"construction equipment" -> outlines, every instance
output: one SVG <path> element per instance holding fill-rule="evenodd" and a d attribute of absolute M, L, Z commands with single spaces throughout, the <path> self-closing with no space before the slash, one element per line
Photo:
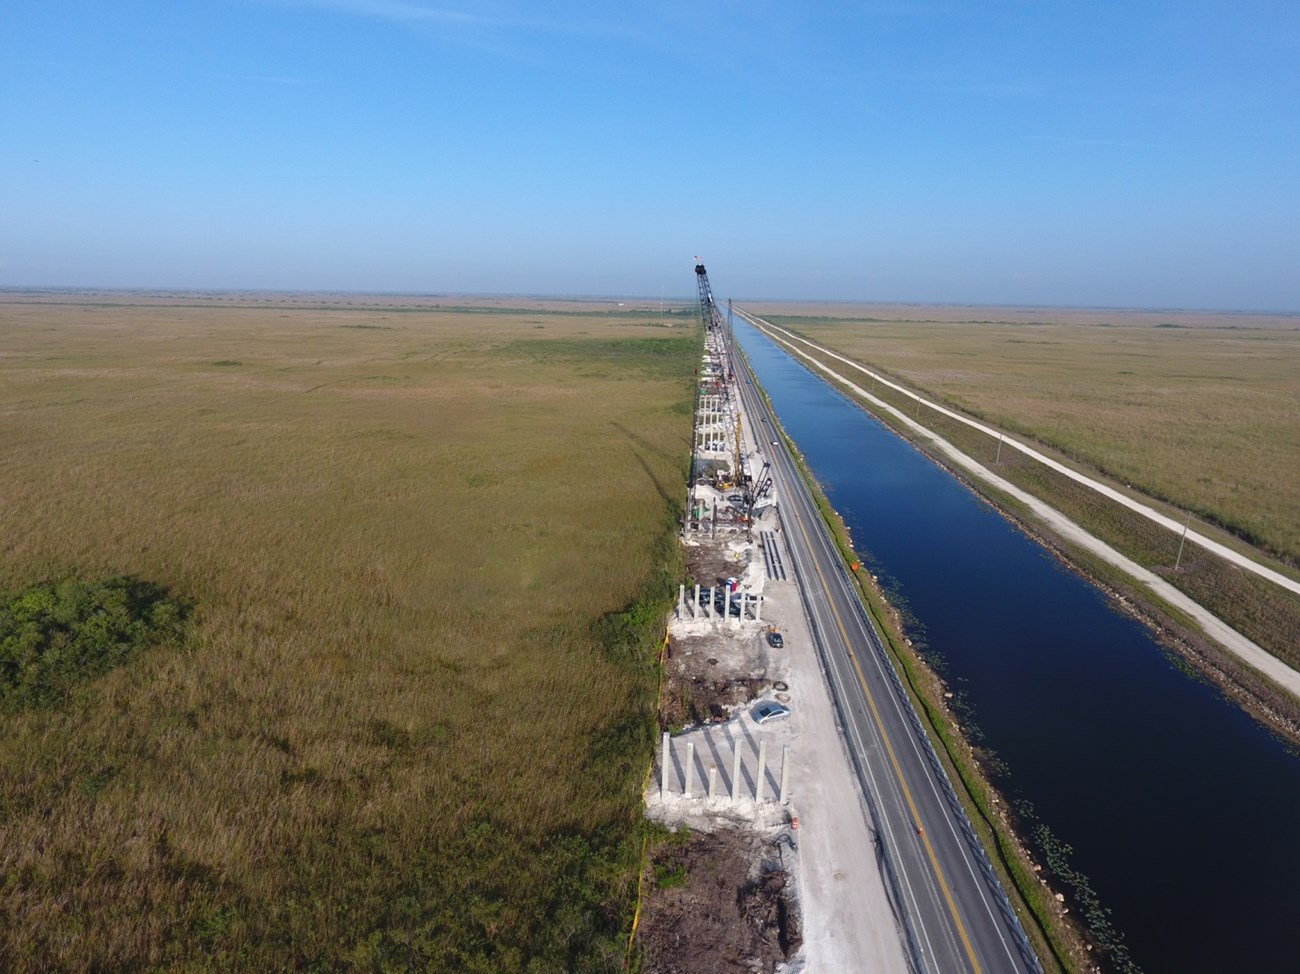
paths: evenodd
<path fill-rule="evenodd" d="M 697 282 L 702 322 L 706 329 L 715 328 L 721 333 L 723 322 L 721 313 L 714 303 L 712 292 L 705 266 L 697 255 L 695 270 L 697 277 Z"/>

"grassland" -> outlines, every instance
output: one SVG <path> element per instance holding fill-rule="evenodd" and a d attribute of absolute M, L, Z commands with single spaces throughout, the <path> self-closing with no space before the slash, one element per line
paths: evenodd
<path fill-rule="evenodd" d="M 0 717 L 0 966 L 7 970 L 326 970 L 596 971 L 617 968 L 639 861 L 640 785 L 649 743 L 654 676 L 640 651 L 678 569 L 673 519 L 688 456 L 695 331 L 660 327 L 651 315 L 565 308 L 445 310 L 356 299 L 238 300 L 228 296 L 19 300 L 0 295 L 0 596 L 45 580 L 138 576 L 192 602 L 191 636 L 180 649 L 160 647 L 80 687 L 69 704 Z"/>
<path fill-rule="evenodd" d="M 1300 316 L 877 306 L 795 309 L 753 308 L 769 320 L 896 377 L 973 416 L 1051 447 L 1091 468 L 1218 525 L 1295 566 L 1300 564 Z"/>

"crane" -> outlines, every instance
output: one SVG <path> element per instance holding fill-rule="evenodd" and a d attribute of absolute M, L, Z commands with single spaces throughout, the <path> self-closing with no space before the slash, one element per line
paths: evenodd
<path fill-rule="evenodd" d="M 701 258 L 697 256 L 695 270 L 697 277 L 697 283 L 702 321 L 706 329 L 715 328 L 720 331 L 723 321 L 721 313 L 714 303 L 713 297 L 706 270 Z"/>

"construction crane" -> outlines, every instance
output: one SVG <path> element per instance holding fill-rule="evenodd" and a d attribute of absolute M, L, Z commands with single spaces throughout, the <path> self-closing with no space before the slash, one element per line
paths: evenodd
<path fill-rule="evenodd" d="M 705 267 L 701 259 L 697 255 L 695 267 L 699 295 L 701 319 L 706 329 L 713 328 L 715 335 L 724 340 L 729 337 L 725 319 L 715 303 Z M 752 510 L 752 493 L 750 483 L 743 470 L 743 440 L 740 415 L 736 408 L 734 429 L 732 481 L 736 487 L 742 488 L 747 499 L 748 505 Z M 728 385 L 734 379 L 728 354 L 724 353 L 723 370 L 725 391 L 730 400 Z"/>
<path fill-rule="evenodd" d="M 715 305 L 706 269 L 700 257 L 697 256 L 695 270 L 697 277 L 697 283 L 702 321 L 706 329 L 713 328 L 720 330 L 723 323 L 722 314 Z"/>

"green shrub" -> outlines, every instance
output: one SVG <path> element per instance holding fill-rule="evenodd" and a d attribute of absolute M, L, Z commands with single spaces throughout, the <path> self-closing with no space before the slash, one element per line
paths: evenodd
<path fill-rule="evenodd" d="M 96 583 L 73 581 L 43 584 L 25 591 L 0 607 L 0 704 L 11 710 L 62 703 L 73 686 L 125 663 L 145 648 L 180 636 L 190 607 L 171 597 L 161 586 L 123 575 Z"/>

